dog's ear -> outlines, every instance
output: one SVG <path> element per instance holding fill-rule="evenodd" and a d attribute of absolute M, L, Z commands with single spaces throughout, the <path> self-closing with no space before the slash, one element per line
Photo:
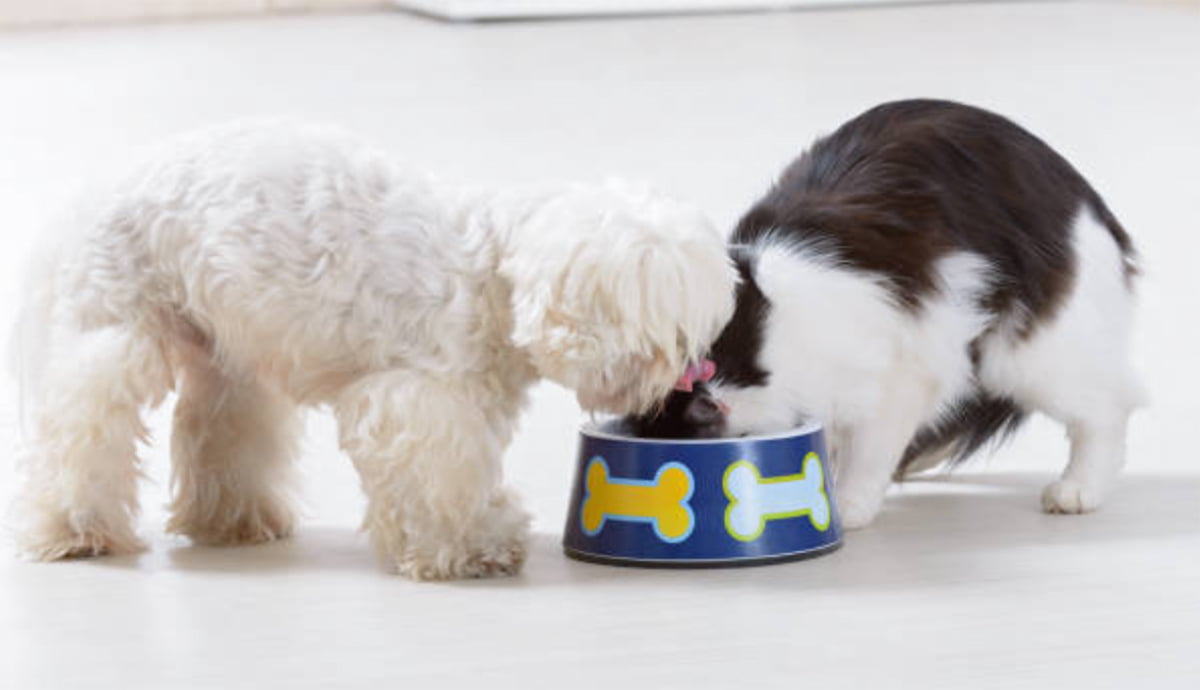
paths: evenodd
<path fill-rule="evenodd" d="M 682 203 L 611 184 L 594 188 L 574 188 L 549 199 L 514 231 L 513 250 L 502 268 L 512 281 L 513 342 L 528 353 L 535 367 L 544 376 L 576 390 L 581 403 L 588 408 L 623 413 L 646 409 L 667 394 L 689 361 L 697 358 L 716 336 L 732 313 L 735 274 L 718 231 L 696 210 Z"/>

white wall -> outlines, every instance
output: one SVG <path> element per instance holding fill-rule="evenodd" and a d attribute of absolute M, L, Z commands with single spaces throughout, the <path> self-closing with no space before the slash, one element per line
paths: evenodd
<path fill-rule="evenodd" d="M 388 0 L 0 0 L 0 27 L 9 27 L 151 19 L 318 10 L 362 9 L 389 5 Z"/>

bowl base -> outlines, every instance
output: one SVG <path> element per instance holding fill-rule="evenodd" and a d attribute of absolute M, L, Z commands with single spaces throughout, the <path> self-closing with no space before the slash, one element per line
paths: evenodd
<path fill-rule="evenodd" d="M 760 557 L 704 560 L 650 560 L 600 555 L 575 550 L 564 546 L 564 554 L 571 559 L 589 563 L 624 567 L 662 569 L 710 569 L 748 567 L 778 564 L 809 559 L 832 553 L 842 547 L 842 540 L 830 544 L 802 552 Z"/>

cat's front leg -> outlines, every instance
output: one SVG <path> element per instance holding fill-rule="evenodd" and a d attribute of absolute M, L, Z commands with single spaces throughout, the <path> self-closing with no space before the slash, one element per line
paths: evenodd
<path fill-rule="evenodd" d="M 843 421 L 835 425 L 833 456 L 835 460 L 835 492 L 838 512 L 842 526 L 847 529 L 858 529 L 868 526 L 880 511 L 887 490 L 905 450 L 919 427 L 932 413 L 934 406 L 928 395 L 921 395 L 921 386 L 892 384 L 886 388 L 875 414 L 852 421 Z"/>
<path fill-rule="evenodd" d="M 863 528 L 871 524 L 880 510 L 887 490 L 892 480 L 892 475 L 906 444 L 896 442 L 895 434 L 876 427 L 884 425 L 861 425 L 852 432 L 843 435 L 844 448 L 837 452 L 839 462 L 835 482 L 837 509 L 843 527 L 850 530 Z"/>

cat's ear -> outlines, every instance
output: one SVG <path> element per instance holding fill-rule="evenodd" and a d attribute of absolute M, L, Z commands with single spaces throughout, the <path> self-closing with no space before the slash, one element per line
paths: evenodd
<path fill-rule="evenodd" d="M 731 259 L 736 265 L 740 266 L 753 263 L 753 259 L 756 253 L 753 245 L 745 244 L 728 244 L 728 251 Z"/>

